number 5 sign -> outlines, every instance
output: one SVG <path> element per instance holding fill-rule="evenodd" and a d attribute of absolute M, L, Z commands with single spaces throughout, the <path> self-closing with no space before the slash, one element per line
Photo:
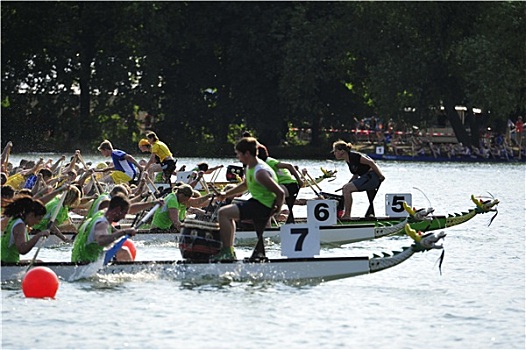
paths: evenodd
<path fill-rule="evenodd" d="M 385 199 L 386 197 L 385 207 L 386 211 L 386 215 L 390 217 L 405 217 L 409 215 L 405 210 L 403 206 L 403 202 L 407 202 L 408 206 L 412 206 L 412 196 L 409 192 L 404 194 L 386 194 Z"/>

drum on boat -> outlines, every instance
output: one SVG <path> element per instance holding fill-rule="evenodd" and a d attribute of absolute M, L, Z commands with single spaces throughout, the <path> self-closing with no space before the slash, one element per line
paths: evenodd
<path fill-rule="evenodd" d="M 207 260 L 212 256 L 218 254 L 222 246 L 219 234 L 219 224 L 215 222 L 210 222 L 191 219 L 186 219 L 182 225 L 181 235 L 178 236 L 178 244 L 183 258 L 191 260 Z"/>
<path fill-rule="evenodd" d="M 240 166 L 232 165 L 228 165 L 226 173 L 226 177 L 227 181 L 232 182 L 238 182 L 238 178 L 239 178 L 243 179 L 244 175 L 244 168 Z"/>

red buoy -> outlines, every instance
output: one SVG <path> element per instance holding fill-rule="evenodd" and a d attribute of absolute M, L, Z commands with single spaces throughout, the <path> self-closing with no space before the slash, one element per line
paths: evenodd
<path fill-rule="evenodd" d="M 132 240 L 130 239 L 128 239 L 124 242 L 123 247 L 127 247 L 130 252 L 132 259 L 134 262 L 136 255 L 136 247 Z"/>
<path fill-rule="evenodd" d="M 31 269 L 26 273 L 22 281 L 22 288 L 26 298 L 54 298 L 57 292 L 59 285 L 59 281 L 57 276 L 54 271 L 46 267 L 39 266 Z"/>

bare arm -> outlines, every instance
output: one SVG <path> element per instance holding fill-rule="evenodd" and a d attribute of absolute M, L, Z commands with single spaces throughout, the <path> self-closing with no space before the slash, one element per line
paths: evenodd
<path fill-rule="evenodd" d="M 292 164 L 283 162 L 279 162 L 277 165 L 278 168 L 284 168 L 288 170 L 294 176 L 297 181 L 300 188 L 303 186 L 303 181 L 299 173 L 296 168 Z"/>
<path fill-rule="evenodd" d="M 146 202 L 132 203 L 128 211 L 129 214 L 135 214 L 144 210 L 151 208 L 157 204 L 163 205 L 164 201 L 161 199 L 153 201 L 149 202 Z"/>
<path fill-rule="evenodd" d="M 80 153 L 79 149 L 78 151 L 77 149 L 71 161 L 67 167 L 67 168 L 63 170 L 63 173 L 67 174 L 70 171 L 74 169 L 76 162 L 77 164 L 78 157 Z"/>
<path fill-rule="evenodd" d="M 219 165 L 208 169 L 205 173 L 206 174 L 210 174 L 214 172 L 214 171 L 218 169 L 223 168 L 223 165 Z"/>
<path fill-rule="evenodd" d="M 117 239 L 126 235 L 135 236 L 136 230 L 132 228 L 118 230 L 110 234 L 107 233 L 108 226 L 105 222 L 100 222 L 96 224 L 94 234 L 95 238 L 95 242 L 101 246 L 107 246 L 113 243 Z"/>
<path fill-rule="evenodd" d="M 144 170 L 147 170 L 151 165 L 156 163 L 155 153 L 151 153 L 150 160 L 149 158 L 148 162 L 144 168 Z"/>
<path fill-rule="evenodd" d="M 365 157 L 361 157 L 360 159 L 360 163 L 363 164 L 367 165 L 379 176 L 380 180 L 381 181 L 385 180 L 385 177 L 377 165 L 374 161 Z"/>
<path fill-rule="evenodd" d="M 225 192 L 221 192 L 221 194 L 217 197 L 219 201 L 225 200 L 227 198 L 233 197 L 239 194 L 242 194 L 247 191 L 248 188 L 246 184 L 246 180 L 244 180 L 235 187 Z"/>
<path fill-rule="evenodd" d="M 13 144 L 10 140 L 6 145 L 2 152 L 1 159 L 1 171 L 7 173 L 7 165 L 9 161 L 10 152 L 11 152 Z"/>
<path fill-rule="evenodd" d="M 69 189 L 69 184 L 66 183 L 66 184 L 53 191 L 43 195 L 39 198 L 38 199 L 44 204 L 48 203 L 51 199 L 55 198 L 59 193 L 65 191 L 63 190 Z"/>
<path fill-rule="evenodd" d="M 57 170 L 62 161 L 63 161 L 65 160 L 65 156 L 63 154 L 53 165 L 50 169 L 51 170 L 53 174 L 57 173 Z"/>
<path fill-rule="evenodd" d="M 258 182 L 262 184 L 263 186 L 276 195 L 274 206 L 272 209 L 272 214 L 280 210 L 284 202 L 285 195 L 283 190 L 271 176 L 267 171 L 263 171 L 259 170 L 255 176 Z"/>
<path fill-rule="evenodd" d="M 128 161 L 129 161 L 137 167 L 138 170 L 142 172 L 143 170 L 142 166 L 136 161 L 134 157 L 128 154 L 126 154 L 124 158 Z"/>
<path fill-rule="evenodd" d="M 192 207 L 195 207 L 200 208 L 205 206 L 208 205 L 209 201 L 212 196 L 212 194 L 208 194 L 203 196 L 195 198 L 191 198 L 188 200 L 188 204 Z"/>
<path fill-rule="evenodd" d="M 36 244 L 40 238 L 44 236 L 48 237 L 50 233 L 48 230 L 41 231 L 34 235 L 31 239 L 27 241 L 25 236 L 26 230 L 25 224 L 19 223 L 13 229 L 14 238 L 14 242 L 20 254 L 27 254 Z"/>
<path fill-rule="evenodd" d="M 168 211 L 169 216 L 175 228 L 179 231 L 181 231 L 181 226 L 182 224 L 179 219 L 179 213 L 178 209 L 174 208 L 169 208 Z"/>

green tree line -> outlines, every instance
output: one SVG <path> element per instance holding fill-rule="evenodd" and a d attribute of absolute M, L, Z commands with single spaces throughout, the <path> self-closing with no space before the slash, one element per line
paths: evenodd
<path fill-rule="evenodd" d="M 439 118 L 448 119 L 459 141 L 467 145 L 478 143 L 479 129 L 489 126 L 504 131 L 507 120 L 526 112 L 526 35 L 524 30 L 526 2 L 152 2 L 57 2 L 1 1 L 2 83 L 1 135 L 3 141 L 12 140 L 19 151 L 54 151 L 92 148 L 106 137 L 123 149 L 134 147 L 146 129 L 152 129 L 179 155 L 232 155 L 232 142 L 248 129 L 270 148 L 287 139 L 290 126 L 312 129 L 310 147 L 315 149 L 330 143 L 335 136 L 324 132 L 328 128 L 353 128 L 356 118 L 372 116 L 429 127 Z M 481 116 L 468 118 L 463 126 L 454 107 L 458 105 L 481 108 Z"/>

